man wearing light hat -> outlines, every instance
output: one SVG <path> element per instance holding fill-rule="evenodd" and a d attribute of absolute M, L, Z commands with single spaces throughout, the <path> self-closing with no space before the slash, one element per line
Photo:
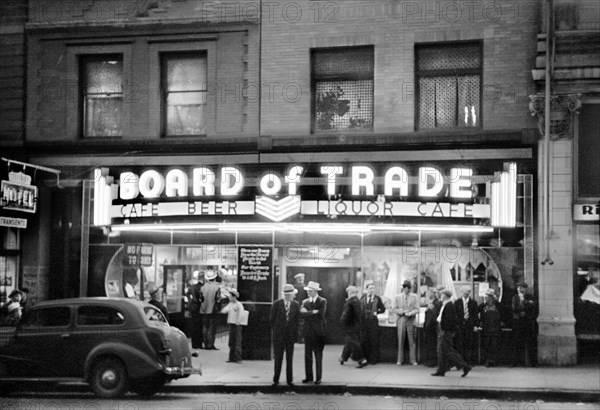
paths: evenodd
<path fill-rule="evenodd" d="M 305 342 L 305 371 L 306 377 L 301 382 L 308 383 L 313 382 L 320 385 L 322 376 L 322 363 L 323 351 L 325 343 L 325 316 L 327 308 L 327 300 L 317 294 L 321 289 L 319 283 L 310 281 L 305 288 L 309 297 L 302 302 L 302 306 L 300 310 L 302 319 L 304 317 L 304 327 L 303 331 Z M 313 360 L 313 353 L 315 358 L 316 376 L 316 380 L 313 376 L 313 370 L 312 366 Z"/>
<path fill-rule="evenodd" d="M 151 298 L 149 302 L 147 302 L 151 304 L 160 310 L 163 314 L 166 320 L 168 320 L 168 310 L 164 305 L 159 299 L 159 292 L 160 288 L 153 282 L 148 282 L 147 289 L 149 293 Z"/>
<path fill-rule="evenodd" d="M 294 343 L 297 341 L 300 316 L 300 304 L 294 300 L 295 296 L 298 292 L 292 284 L 285 284 L 283 287 L 283 298 L 276 300 L 271 307 L 270 316 L 270 322 L 272 329 L 273 348 L 274 358 L 274 367 L 273 386 L 278 385 L 283 361 L 284 351 L 286 356 L 286 381 L 289 386 L 293 386 L 293 363 Z"/>
<path fill-rule="evenodd" d="M 495 290 L 490 288 L 486 292 L 484 298 L 484 303 L 479 306 L 479 321 L 481 328 L 481 344 L 486 367 L 495 367 L 498 341 L 501 331 L 502 307 L 495 297 Z"/>
<path fill-rule="evenodd" d="M 358 288 L 354 286 L 349 286 L 346 290 L 348 297 L 344 305 L 343 312 L 340 319 L 340 322 L 346 334 L 346 339 L 342 354 L 339 360 L 342 365 L 350 358 L 358 362 L 357 368 L 361 368 L 367 365 L 367 361 L 362 350 L 359 337 L 363 318 L 362 306 L 358 296 Z"/>
<path fill-rule="evenodd" d="M 209 350 L 218 350 L 214 344 L 219 310 L 217 302 L 220 300 L 220 286 L 215 281 L 217 274 L 213 269 L 206 271 L 205 276 L 206 283 L 202 286 L 201 291 L 203 301 L 200 307 L 200 313 L 202 316 L 203 329 L 204 345 L 204 349 Z M 217 310 L 215 313 L 215 307 Z"/>
<path fill-rule="evenodd" d="M 231 287 L 228 292 L 229 303 L 220 312 L 227 315 L 227 322 L 229 326 L 229 349 L 230 347 L 228 362 L 233 363 L 240 363 L 242 359 L 242 332 L 240 322 L 240 316 L 245 307 L 238 301 L 239 295 L 238 291 Z"/>
<path fill-rule="evenodd" d="M 21 318 L 22 312 L 22 308 L 20 303 L 22 296 L 22 292 L 15 288 L 9 295 L 9 302 L 5 303 L 0 310 L 0 325 L 9 326 L 16 326 Z"/>
<path fill-rule="evenodd" d="M 297 291 L 297 296 L 298 300 L 302 301 L 308 297 L 307 291 L 305 289 L 306 285 L 304 281 L 305 281 L 305 274 L 303 273 L 298 273 L 294 276 L 295 282 L 294 287 Z"/>

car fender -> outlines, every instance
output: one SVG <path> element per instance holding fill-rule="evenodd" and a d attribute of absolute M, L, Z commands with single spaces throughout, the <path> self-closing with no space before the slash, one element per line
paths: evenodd
<path fill-rule="evenodd" d="M 122 360 L 126 367 L 129 377 L 134 379 L 162 373 L 163 369 L 163 365 L 155 358 L 129 345 L 122 343 L 110 342 L 98 345 L 91 351 L 86 359 L 84 370 L 84 378 L 88 380 L 94 363 L 96 359 L 102 356 L 110 356 L 117 357 Z"/>

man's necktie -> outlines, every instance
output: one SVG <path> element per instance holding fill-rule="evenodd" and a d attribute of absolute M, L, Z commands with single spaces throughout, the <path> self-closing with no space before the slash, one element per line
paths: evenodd
<path fill-rule="evenodd" d="M 287 303 L 285 304 L 286 316 L 286 321 L 289 321 L 289 316 L 290 308 L 289 303 Z"/>
<path fill-rule="evenodd" d="M 368 302 L 369 305 L 372 304 L 372 297 L 369 297 Z"/>
<path fill-rule="evenodd" d="M 465 321 L 468 321 L 469 317 L 468 302 L 469 301 L 464 301 L 464 317 Z"/>

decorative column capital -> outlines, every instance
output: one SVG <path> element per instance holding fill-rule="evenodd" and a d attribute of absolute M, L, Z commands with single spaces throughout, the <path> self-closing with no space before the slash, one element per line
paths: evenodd
<path fill-rule="evenodd" d="M 549 136 L 551 140 L 566 139 L 571 139 L 573 136 L 573 125 L 576 115 L 578 115 L 582 104 L 581 99 L 581 94 L 555 94 L 550 97 L 551 112 L 550 115 L 550 134 Z M 529 108 L 532 116 L 536 116 L 538 120 L 538 127 L 541 135 L 544 136 L 545 124 L 545 95 L 541 93 L 530 95 Z"/>

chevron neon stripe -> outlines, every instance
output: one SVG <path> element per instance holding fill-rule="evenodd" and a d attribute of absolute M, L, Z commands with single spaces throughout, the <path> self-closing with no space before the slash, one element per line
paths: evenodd
<path fill-rule="evenodd" d="M 301 204 L 301 198 L 297 194 L 292 196 L 288 196 L 279 200 L 275 200 L 265 196 L 256 197 L 255 206 L 255 212 L 273 221 L 278 222 L 282 221 L 300 212 Z"/>

